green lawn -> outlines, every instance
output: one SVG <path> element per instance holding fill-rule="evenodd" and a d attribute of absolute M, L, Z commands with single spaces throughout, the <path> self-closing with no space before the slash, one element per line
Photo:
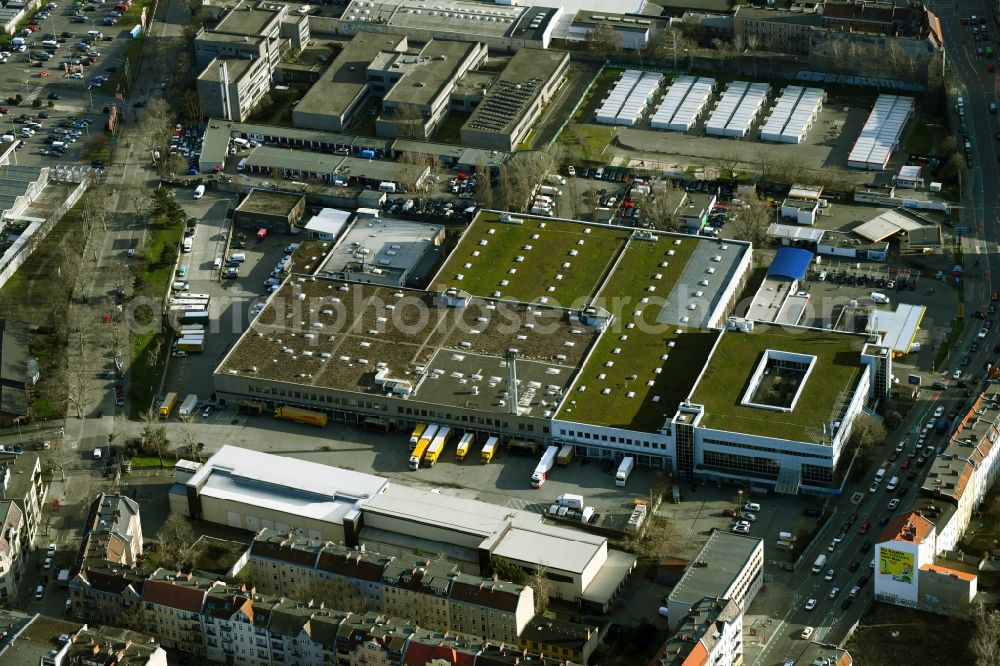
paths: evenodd
<path fill-rule="evenodd" d="M 707 427 L 800 441 L 817 442 L 823 440 L 822 425 L 838 415 L 834 410 L 844 393 L 855 389 L 861 374 L 859 353 L 864 343 L 864 337 L 813 330 L 790 330 L 758 324 L 753 333 L 731 333 L 724 334 L 691 401 L 705 405 L 706 416 L 701 423 Z M 813 355 L 817 358 L 794 409 L 788 413 L 740 405 L 752 372 L 766 349 Z"/>
<path fill-rule="evenodd" d="M 126 80 L 127 72 L 133 72 L 132 82 L 134 82 L 134 73 L 138 71 L 142 51 L 146 40 L 144 35 L 137 39 L 130 39 L 123 49 L 118 68 L 100 88 L 104 94 L 113 94 L 117 92 L 128 93 L 132 83 Z M 128 60 L 128 68 L 124 65 Z"/>
<path fill-rule="evenodd" d="M 621 70 L 605 68 L 597 77 L 584 100 L 579 106 L 575 114 L 559 136 L 557 140 L 579 156 L 584 161 L 604 161 L 602 157 L 604 150 L 614 136 L 614 130 L 611 126 L 598 125 L 592 122 L 594 114 L 603 97 L 617 77 L 621 74 Z"/>
<path fill-rule="evenodd" d="M 468 120 L 472 112 L 466 112 L 450 110 L 442 122 L 438 125 L 433 137 L 434 142 L 458 145 L 462 143 L 460 133 L 462 127 Z"/>
<path fill-rule="evenodd" d="M 931 129 L 927 123 L 927 118 L 920 114 L 914 123 L 904 145 L 904 151 L 909 154 L 924 155 L 932 154 L 934 149 L 934 139 Z"/>
<path fill-rule="evenodd" d="M 441 286 L 460 288 L 477 296 L 492 297 L 498 291 L 500 298 L 525 302 L 538 302 L 539 297 L 547 297 L 549 305 L 559 304 L 564 307 L 580 306 L 583 300 L 593 295 L 623 246 L 629 234 L 621 229 L 519 215 L 524 222 L 520 225 L 501 223 L 497 213 L 483 213 L 470 227 L 440 272 Z"/>
<path fill-rule="evenodd" d="M 604 334 L 570 392 L 558 417 L 580 422 L 649 432 L 658 430 L 689 392 L 718 334 L 714 332 L 683 328 L 657 323 L 665 299 L 680 277 L 696 246 L 694 240 L 685 240 L 679 245 L 672 245 L 672 237 L 662 237 L 656 242 L 634 240 L 630 242 L 618 267 L 595 302 L 614 314 L 614 323 Z M 651 285 L 658 289 L 654 292 L 645 291 Z M 648 303 L 641 303 L 642 298 L 650 298 Z"/>
<path fill-rule="evenodd" d="M 161 462 L 159 457 L 153 456 L 138 456 L 130 458 L 132 469 L 151 468 L 157 468 L 161 467 Z M 162 468 L 173 468 L 176 464 L 176 460 L 165 455 L 162 461 Z"/>

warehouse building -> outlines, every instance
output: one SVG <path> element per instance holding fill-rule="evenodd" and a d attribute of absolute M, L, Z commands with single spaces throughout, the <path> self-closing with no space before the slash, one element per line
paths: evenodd
<path fill-rule="evenodd" d="M 488 575 L 491 557 L 500 556 L 531 574 L 543 567 L 551 583 L 553 597 L 605 610 L 613 600 L 636 564 L 635 556 L 609 548 L 604 537 L 545 523 L 539 514 L 389 483 L 381 477 L 224 445 L 186 483 L 175 483 L 170 492 L 171 511 L 196 519 L 242 529 L 271 529 L 281 532 L 297 530 L 310 539 L 342 543 L 349 548 L 362 545 L 379 552 L 446 552 L 451 560 L 464 563 L 481 575 Z"/>
<path fill-rule="evenodd" d="M 323 411 L 349 423 L 370 418 L 390 420 L 402 431 L 429 420 L 478 435 L 575 446 L 577 455 L 592 458 L 635 457 L 638 464 L 716 482 L 745 480 L 782 492 L 836 492 L 840 482 L 835 473 L 854 421 L 866 401 L 882 399 L 891 383 L 891 354 L 876 337 L 805 328 L 782 329 L 733 315 L 750 273 L 751 248 L 742 242 L 484 211 L 473 221 L 424 291 L 328 278 L 287 281 L 220 363 L 214 374 L 215 391 L 224 400 L 256 399 L 274 406 L 289 404 Z M 772 379 L 778 375 L 797 378 L 775 393 Z M 309 317 L 304 319 L 297 303 L 308 303 Z M 431 332 L 420 325 L 429 320 L 439 324 Z"/>
<path fill-rule="evenodd" d="M 568 52 L 524 48 L 517 51 L 461 129 L 461 141 L 464 145 L 501 151 L 513 151 L 527 135 L 547 102 L 551 99 L 565 79 L 570 60 Z"/>
<path fill-rule="evenodd" d="M 438 225 L 389 219 L 364 217 L 356 219 L 330 252 L 317 274 L 334 278 L 361 283 L 401 287 L 412 286 L 423 281 L 441 256 L 440 249 L 445 239 L 445 227 Z"/>
<path fill-rule="evenodd" d="M 236 227 L 255 230 L 264 229 L 285 233 L 290 233 L 299 226 L 305 211 L 305 196 L 296 194 L 253 189 L 236 208 L 233 215 L 233 222 Z"/>
<path fill-rule="evenodd" d="M 243 173 L 249 175 L 259 175 L 267 178 L 278 177 L 291 181 L 318 180 L 339 187 L 355 186 L 359 187 L 370 186 L 374 188 L 385 182 L 393 183 L 399 191 L 417 190 L 430 174 L 430 166 L 375 159 L 367 159 L 341 154 L 316 153 L 310 151 L 277 147 L 270 145 L 262 145 L 252 149 L 243 162 Z"/>

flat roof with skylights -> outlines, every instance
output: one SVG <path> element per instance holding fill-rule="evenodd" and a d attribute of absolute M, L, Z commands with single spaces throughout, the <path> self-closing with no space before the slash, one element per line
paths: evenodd
<path fill-rule="evenodd" d="M 705 415 L 700 425 L 709 428 L 805 442 L 821 443 L 828 440 L 822 429 L 841 416 L 840 412 L 857 389 L 864 371 L 860 355 L 866 341 L 864 336 L 824 330 L 755 324 L 751 332 L 728 330 L 724 332 L 690 398 L 691 402 L 705 406 Z"/>
<path fill-rule="evenodd" d="M 638 235 L 632 238 L 595 303 L 612 314 L 612 321 L 574 385 L 559 414 L 559 419 L 650 432 L 658 430 L 673 413 L 694 384 L 718 335 L 717 331 L 701 329 L 705 312 L 712 309 L 719 290 L 700 284 L 707 263 L 709 268 L 719 267 L 710 275 L 729 275 L 746 249 L 745 244 L 731 244 L 726 263 L 710 261 L 719 254 L 720 243 L 698 237 L 651 234 L 644 238 Z"/>
<path fill-rule="evenodd" d="M 480 297 L 581 308 L 594 295 L 608 274 L 630 235 L 629 231 L 614 227 L 488 211 L 480 214 L 471 225 L 433 282 L 434 289 L 456 288 Z"/>

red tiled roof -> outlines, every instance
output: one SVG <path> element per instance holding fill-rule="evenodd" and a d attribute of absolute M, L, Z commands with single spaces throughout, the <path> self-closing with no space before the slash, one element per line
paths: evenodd
<path fill-rule="evenodd" d="M 174 581 L 166 581 L 150 580 L 144 585 L 143 594 L 143 601 L 191 612 L 200 612 L 205 596 L 205 591 L 183 585 L 179 585 Z"/>
<path fill-rule="evenodd" d="M 930 571 L 942 574 L 954 576 L 962 580 L 969 582 L 976 580 L 977 576 L 974 574 L 933 564 L 926 564 L 920 567 L 920 570 Z"/>
<path fill-rule="evenodd" d="M 931 533 L 934 528 L 934 524 L 919 514 L 911 512 L 912 513 L 894 516 L 885 527 L 881 535 L 880 541 L 906 541 L 918 544 L 922 543 Z"/>
<path fill-rule="evenodd" d="M 702 666 L 709 663 L 709 654 L 703 643 L 701 641 L 697 641 L 688 655 L 682 663 L 682 666 Z"/>

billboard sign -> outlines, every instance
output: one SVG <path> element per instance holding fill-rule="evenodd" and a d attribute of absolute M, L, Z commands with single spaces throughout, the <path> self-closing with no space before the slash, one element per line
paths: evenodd
<path fill-rule="evenodd" d="M 899 583 L 911 584 L 915 584 L 914 561 L 914 554 L 910 552 L 901 551 L 883 547 L 879 550 L 879 574 L 884 575 L 891 576 L 892 580 Z"/>

